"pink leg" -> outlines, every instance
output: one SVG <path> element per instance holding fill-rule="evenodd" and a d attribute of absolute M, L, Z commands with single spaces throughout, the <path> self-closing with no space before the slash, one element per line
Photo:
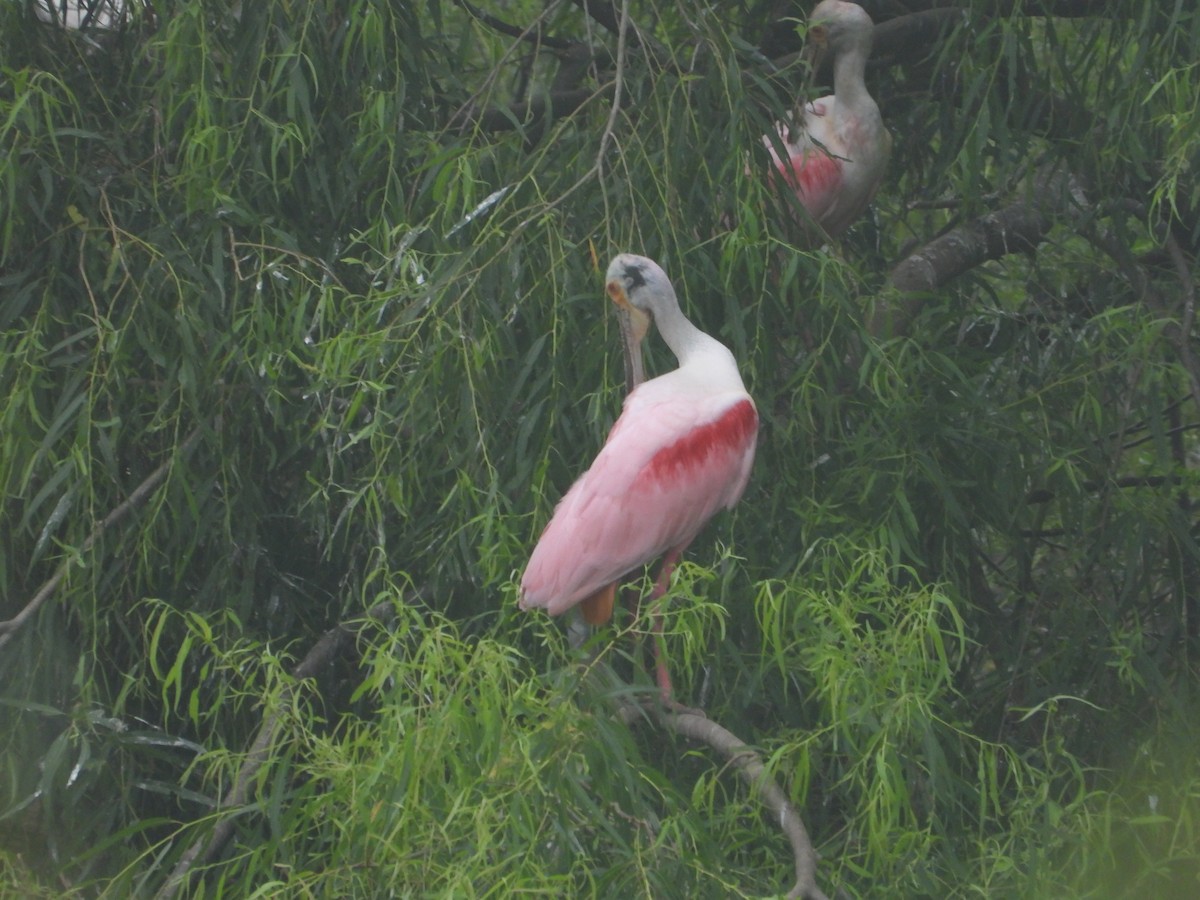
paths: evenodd
<path fill-rule="evenodd" d="M 656 680 L 660 690 L 660 697 L 665 704 L 674 704 L 673 695 L 673 688 L 662 649 L 663 616 L 660 611 L 653 612 L 653 649 L 655 661 Z M 680 547 L 669 551 L 665 556 L 654 588 L 648 600 L 652 603 L 664 596 L 670 584 L 671 575 L 685 547 Z"/>

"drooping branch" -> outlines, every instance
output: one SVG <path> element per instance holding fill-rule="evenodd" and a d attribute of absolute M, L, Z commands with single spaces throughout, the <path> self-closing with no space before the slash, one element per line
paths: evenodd
<path fill-rule="evenodd" d="M 234 780 L 233 785 L 218 805 L 217 813 L 229 813 L 217 823 L 210 835 L 199 838 L 187 849 L 156 896 L 156 900 L 168 900 L 183 886 L 190 870 L 198 863 L 202 864 L 212 859 L 233 833 L 235 817 L 233 813 L 247 803 L 254 778 L 267 760 L 281 729 L 280 715 L 276 711 L 265 718 Z M 348 623 L 341 623 L 325 633 L 291 672 L 291 677 L 297 684 L 313 676 L 337 655 L 358 632 L 363 624 L 370 622 L 387 622 L 395 615 L 392 601 L 382 601 L 369 609 L 362 618 Z M 286 707 L 295 688 L 288 684 L 281 693 L 280 706 Z"/>
<path fill-rule="evenodd" d="M 112 510 L 104 519 L 97 523 L 81 545 L 77 554 L 70 554 L 63 560 L 53 574 L 41 587 L 16 616 L 0 623 L 0 649 L 4 646 L 13 636 L 55 592 L 70 568 L 74 559 L 88 554 L 103 534 L 109 529 L 119 524 L 145 503 L 168 476 L 176 461 L 187 455 L 202 435 L 202 428 L 197 427 L 184 440 L 173 455 L 154 470 L 132 491 L 128 498 Z"/>

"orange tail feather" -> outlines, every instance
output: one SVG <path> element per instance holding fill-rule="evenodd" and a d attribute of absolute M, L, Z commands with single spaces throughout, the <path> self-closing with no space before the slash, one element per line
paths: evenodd
<path fill-rule="evenodd" d="M 585 622 L 594 626 L 605 624 L 611 619 L 613 613 L 616 583 L 614 582 L 580 601 L 580 606 Z"/>

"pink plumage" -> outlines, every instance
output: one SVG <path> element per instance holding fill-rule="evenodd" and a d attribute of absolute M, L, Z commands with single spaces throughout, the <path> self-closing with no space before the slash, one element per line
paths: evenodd
<path fill-rule="evenodd" d="M 609 267 L 609 291 L 617 302 L 652 318 L 680 361 L 679 368 L 642 384 L 627 397 L 621 415 L 592 466 L 565 494 L 534 550 L 521 582 L 520 608 L 541 607 L 556 616 L 641 565 L 671 551 L 682 551 L 716 512 L 733 506 L 744 492 L 754 456 L 758 417 L 728 349 L 695 327 L 683 316 L 667 277 L 655 263 L 643 257 L 621 255 Z"/>
<path fill-rule="evenodd" d="M 835 237 L 843 232 L 865 211 L 877 191 L 890 155 L 891 137 L 883 125 L 878 106 L 867 91 L 864 76 L 872 41 L 873 23 L 861 6 L 841 0 L 822 0 L 810 17 L 809 43 L 819 54 L 826 50 L 834 54 L 834 94 L 806 104 L 798 121 L 776 122 L 776 137 L 764 136 L 762 140 L 783 183 L 793 190 L 811 220 L 825 235 Z"/>

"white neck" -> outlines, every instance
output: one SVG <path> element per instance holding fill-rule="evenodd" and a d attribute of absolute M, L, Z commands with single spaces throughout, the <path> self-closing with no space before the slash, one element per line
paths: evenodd
<path fill-rule="evenodd" d="M 682 312 L 673 289 L 669 285 L 665 291 L 655 293 L 652 299 L 651 309 L 655 324 L 664 341 L 673 352 L 681 366 L 698 350 L 717 342 L 694 325 Z"/>
<path fill-rule="evenodd" d="M 870 50 L 870 40 L 867 36 L 860 40 L 854 41 L 851 46 L 838 53 L 834 61 L 834 90 L 838 105 L 853 108 L 865 100 L 872 101 L 865 85 L 865 72 L 867 60 Z"/>

